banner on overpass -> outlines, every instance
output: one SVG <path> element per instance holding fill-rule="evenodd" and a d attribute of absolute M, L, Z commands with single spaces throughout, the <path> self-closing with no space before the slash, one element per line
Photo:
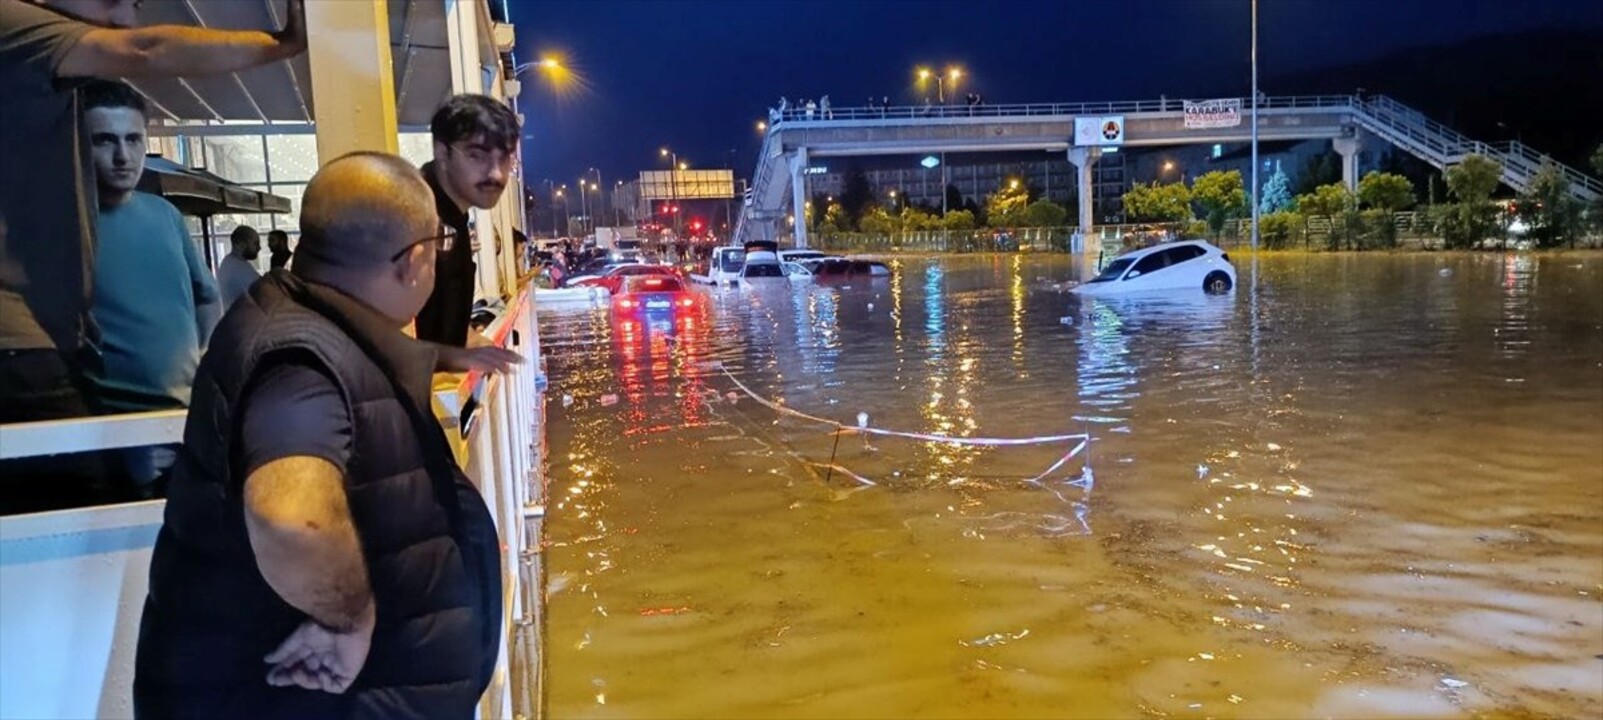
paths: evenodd
<path fill-rule="evenodd" d="M 1199 101 L 1184 101 L 1184 127 L 1192 129 L 1235 127 L 1241 125 L 1241 100 L 1237 98 Z"/>
<path fill-rule="evenodd" d="M 1075 118 L 1074 145 L 1079 146 L 1114 146 L 1121 145 L 1124 139 L 1124 116 L 1082 116 Z"/>

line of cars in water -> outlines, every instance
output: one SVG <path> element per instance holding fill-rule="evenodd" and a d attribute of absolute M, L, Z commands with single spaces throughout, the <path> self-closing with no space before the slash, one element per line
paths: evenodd
<path fill-rule="evenodd" d="M 592 306 L 606 300 L 615 314 L 672 316 L 691 312 L 699 314 L 706 303 L 702 295 L 692 288 L 693 281 L 716 286 L 755 286 L 773 283 L 803 284 L 883 278 L 893 274 L 885 263 L 867 258 L 834 256 L 812 249 L 779 250 L 773 242 L 759 241 L 740 247 L 716 247 L 707 261 L 679 265 L 645 262 L 637 258 L 601 258 L 575 271 L 562 290 L 542 290 L 543 299 L 558 301 L 568 299 L 583 300 Z M 1201 291 L 1211 294 L 1229 293 L 1236 285 L 1237 274 L 1226 253 L 1203 240 L 1167 242 L 1127 253 L 1110 261 L 1096 277 L 1071 289 L 1076 295 L 1101 297 L 1162 291 Z"/>

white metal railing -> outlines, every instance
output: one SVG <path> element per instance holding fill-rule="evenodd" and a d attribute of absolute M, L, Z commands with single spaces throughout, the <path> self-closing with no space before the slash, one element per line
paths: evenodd
<path fill-rule="evenodd" d="M 851 120 L 927 119 L 932 118 L 1066 116 L 1117 113 L 1140 113 L 1183 112 L 1184 99 L 1154 99 L 1149 100 L 1067 103 L 1041 103 L 986 105 L 920 105 L 885 107 L 816 107 L 811 110 L 791 106 L 784 110 L 770 109 L 771 129 L 782 129 L 785 123 Z M 1280 109 L 1352 107 L 1357 99 L 1351 95 L 1265 96 L 1257 106 L 1261 109 Z M 1247 107 L 1247 100 L 1243 99 L 1243 107 Z"/>
<path fill-rule="evenodd" d="M 149 562 L 166 503 L 147 502 L 0 517 L 0 718 L 130 718 L 133 665 L 140 616 L 148 587 Z M 481 490 L 497 523 L 503 547 L 504 636 L 495 674 L 478 710 L 481 718 L 534 718 L 542 716 L 544 572 L 540 554 L 545 498 L 543 466 L 544 390 L 534 306 L 526 286 L 490 331 L 495 341 L 522 354 L 529 365 L 506 376 L 471 375 L 436 387 L 437 413 L 457 449 L 459 461 Z M 10 458 L 180 442 L 185 413 L 177 411 L 0 426 L 0 457 Z"/>
<path fill-rule="evenodd" d="M 1474 140 L 1389 97 L 1373 96 L 1357 104 L 1354 116 L 1365 129 L 1441 168 L 1460 162 L 1473 153 L 1499 162 L 1503 169 L 1502 182 L 1523 192 L 1540 171 L 1552 166 L 1569 182 L 1573 194 L 1584 200 L 1592 200 L 1603 195 L 1603 182 L 1559 162 L 1550 156 L 1537 152 L 1520 142 L 1486 143 Z"/>

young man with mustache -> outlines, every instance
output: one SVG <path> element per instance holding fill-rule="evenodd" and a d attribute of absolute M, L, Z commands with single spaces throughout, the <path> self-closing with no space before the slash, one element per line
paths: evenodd
<path fill-rule="evenodd" d="M 507 105 L 488 96 L 464 94 L 451 97 L 431 118 L 434 159 L 420 168 L 434 195 L 442 229 L 451 229 L 459 240 L 448 250 L 439 250 L 434 292 L 416 317 L 416 335 L 419 339 L 460 347 L 470 344 L 469 323 L 474 296 L 476 266 L 473 258 L 478 244 L 472 234 L 470 208 L 489 209 L 496 204 L 510 179 L 520 133 L 517 117 Z M 472 332 L 472 344 L 483 344 L 482 336 Z"/>

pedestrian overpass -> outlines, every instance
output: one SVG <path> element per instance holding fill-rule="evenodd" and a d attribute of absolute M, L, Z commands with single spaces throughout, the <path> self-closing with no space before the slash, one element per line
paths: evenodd
<path fill-rule="evenodd" d="M 1078 171 L 1080 230 L 1087 233 L 1093 226 L 1091 173 L 1104 145 L 1075 143 L 1076 118 L 1123 117 L 1122 147 L 1249 142 L 1252 112 L 1242 103 L 1247 122 L 1231 127 L 1187 128 L 1181 99 L 1098 103 L 1004 105 L 959 107 L 933 106 L 774 110 L 753 177 L 752 189 L 734 233 L 736 242 L 758 239 L 773 240 L 784 232 L 786 215 L 804 219 L 806 202 L 803 174 L 813 158 L 822 157 L 1016 151 L 1063 152 Z M 1443 170 L 1472 154 L 1485 156 L 1502 164 L 1502 183 L 1523 192 L 1542 168 L 1551 164 L 1564 174 L 1575 197 L 1589 202 L 1603 195 L 1603 183 L 1518 142 L 1484 143 L 1469 138 L 1386 96 L 1334 96 L 1263 97 L 1256 111 L 1259 141 L 1296 141 L 1328 139 L 1342 159 L 1342 181 L 1354 191 L 1358 183 L 1357 156 L 1364 133 L 1377 137 Z M 794 223 L 796 245 L 807 246 L 807 230 L 803 222 Z"/>

